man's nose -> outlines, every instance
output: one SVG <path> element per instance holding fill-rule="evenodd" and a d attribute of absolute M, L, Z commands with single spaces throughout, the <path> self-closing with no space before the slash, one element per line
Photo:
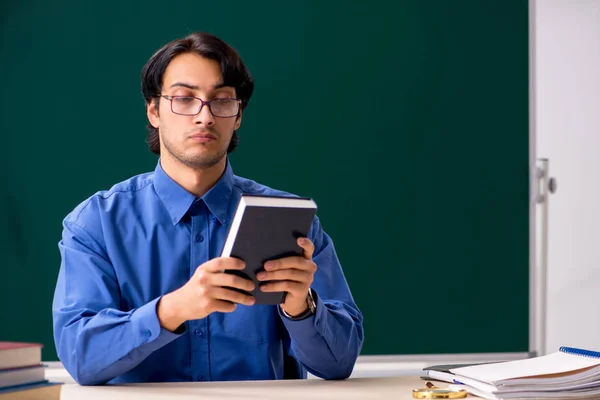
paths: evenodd
<path fill-rule="evenodd" d="M 197 115 L 194 116 L 194 123 L 209 126 L 214 125 L 215 121 L 214 117 L 211 112 L 208 104 L 203 104 L 200 111 Z"/>

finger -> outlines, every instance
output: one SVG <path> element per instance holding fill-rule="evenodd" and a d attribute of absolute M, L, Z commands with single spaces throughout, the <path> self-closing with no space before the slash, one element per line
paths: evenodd
<path fill-rule="evenodd" d="M 314 244 L 308 238 L 302 237 L 303 238 L 298 238 L 298 244 L 303 250 L 303 257 L 307 259 L 312 260 L 312 258 L 314 251 Z"/>
<path fill-rule="evenodd" d="M 311 259 L 310 261 L 305 258 L 301 257 L 291 256 L 293 257 L 288 257 L 277 259 L 267 261 L 264 265 L 264 269 L 268 271 L 272 271 L 288 269 L 312 270 L 315 269 L 316 271 L 316 264 L 315 266 Z"/>
<path fill-rule="evenodd" d="M 272 260 L 265 263 L 264 267 L 267 272 L 271 272 L 281 270 L 296 269 L 310 272 L 314 274 L 317 268 L 316 264 L 311 260 L 299 257 L 288 257 L 280 259 Z"/>
<path fill-rule="evenodd" d="M 247 295 L 234 290 L 223 287 L 214 287 L 211 292 L 212 297 L 218 300 L 222 300 L 234 303 L 250 305 L 254 304 L 255 301 L 253 296 Z"/>
<path fill-rule="evenodd" d="M 305 270 L 295 269 L 284 269 L 280 270 L 268 272 L 264 271 L 257 274 L 257 279 L 261 281 L 269 281 L 276 280 L 280 281 L 287 280 L 304 283 L 311 283 L 313 279 L 313 273 L 309 271 Z"/>
<path fill-rule="evenodd" d="M 282 292 L 299 293 L 303 293 L 308 292 L 308 287 L 305 283 L 301 283 L 292 281 L 278 281 L 262 284 L 259 289 L 264 292 Z"/>
<path fill-rule="evenodd" d="M 255 290 L 255 285 L 253 281 L 241 277 L 233 274 L 224 274 L 212 274 L 209 284 L 213 286 L 220 286 L 218 287 L 226 286 L 235 288 L 247 291 Z"/>
<path fill-rule="evenodd" d="M 199 267 L 209 272 L 221 272 L 225 270 L 243 270 L 245 267 L 245 262 L 237 258 L 231 257 L 217 257 L 203 264 Z"/>
<path fill-rule="evenodd" d="M 215 299 L 214 301 L 213 299 L 213 307 L 212 305 L 213 312 L 228 312 L 226 313 L 233 312 L 237 308 L 237 304 L 234 303 L 229 301 L 219 300 Z"/>

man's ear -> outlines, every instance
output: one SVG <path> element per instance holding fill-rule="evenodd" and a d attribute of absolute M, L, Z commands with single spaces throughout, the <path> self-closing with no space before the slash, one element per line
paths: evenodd
<path fill-rule="evenodd" d="M 146 105 L 147 109 L 147 116 L 150 123 L 154 128 L 159 128 L 159 118 L 158 105 L 158 101 L 157 99 L 153 99 Z"/>
<path fill-rule="evenodd" d="M 236 121 L 234 127 L 234 131 L 237 131 L 239 128 L 241 124 L 242 116 L 242 111 L 240 108 L 239 114 L 236 119 Z"/>

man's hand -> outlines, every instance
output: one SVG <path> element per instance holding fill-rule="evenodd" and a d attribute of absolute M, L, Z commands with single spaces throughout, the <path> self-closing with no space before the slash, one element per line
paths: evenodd
<path fill-rule="evenodd" d="M 266 271 L 260 272 L 257 276 L 258 281 L 278 281 L 274 282 L 265 283 L 260 286 L 261 290 L 265 292 L 273 292 L 286 291 L 288 293 L 284 302 L 281 306 L 285 312 L 294 317 L 304 312 L 308 307 L 307 298 L 310 287 L 314 279 L 314 275 L 317 269 L 316 265 L 312 260 L 312 256 L 314 252 L 314 245 L 308 238 L 298 238 L 298 244 L 303 250 L 303 257 L 290 257 L 268 261 L 264 267 Z"/>
<path fill-rule="evenodd" d="M 235 310 L 237 304 L 254 305 L 254 297 L 240 293 L 227 287 L 235 288 L 247 291 L 253 290 L 255 286 L 252 281 L 230 274 L 223 273 L 224 270 L 243 270 L 246 264 L 241 260 L 229 257 L 218 257 L 200 265 L 187 283 L 180 288 L 162 297 L 157 306 L 157 314 L 161 326 L 167 330 L 174 331 L 183 323 L 188 320 L 201 319 L 214 312 L 231 312 Z"/>

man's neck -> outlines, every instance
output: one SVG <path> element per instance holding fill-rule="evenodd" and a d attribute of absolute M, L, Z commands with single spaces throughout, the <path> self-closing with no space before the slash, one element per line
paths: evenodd
<path fill-rule="evenodd" d="M 161 158 L 160 162 L 162 168 L 167 175 L 190 193 L 200 198 L 213 187 L 224 173 L 227 163 L 227 157 L 223 157 L 219 162 L 210 168 L 202 169 L 195 169 L 181 163 L 169 157 Z"/>

